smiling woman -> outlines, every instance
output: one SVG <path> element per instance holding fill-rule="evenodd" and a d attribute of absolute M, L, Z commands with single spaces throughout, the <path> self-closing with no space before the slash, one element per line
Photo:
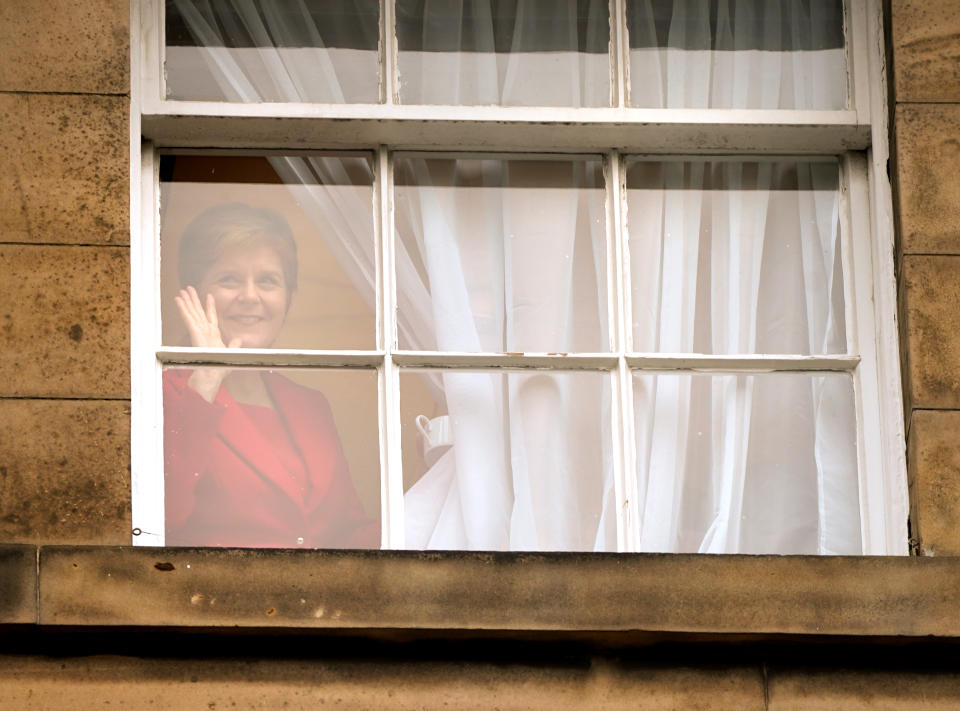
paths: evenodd
<path fill-rule="evenodd" d="M 201 368 L 189 370 L 167 370 L 164 375 L 166 499 L 167 543 L 185 545 L 371 547 L 380 541 L 376 523 L 369 520 L 354 487 L 327 397 L 276 373 L 251 369 Z M 297 281 L 297 248 L 289 224 L 276 211 L 235 202 L 209 207 L 188 224 L 180 241 L 178 256 L 181 289 L 174 300 L 193 348 L 270 348 L 283 328 Z"/>

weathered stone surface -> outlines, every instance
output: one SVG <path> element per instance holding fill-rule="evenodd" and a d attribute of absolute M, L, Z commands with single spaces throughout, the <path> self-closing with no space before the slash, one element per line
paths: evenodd
<path fill-rule="evenodd" d="M 45 543 L 124 544 L 130 542 L 130 448 L 129 403 L 122 401 L 7 400 L 0 400 L 0 540 Z"/>
<path fill-rule="evenodd" d="M 960 436 L 960 412 L 919 410 L 913 412 L 909 441 L 908 465 L 913 507 L 912 520 L 913 537 L 918 540 L 922 552 L 927 555 L 960 555 Z"/>
<path fill-rule="evenodd" d="M 64 548 L 53 546 L 40 549 L 40 623 L 54 625 L 163 625 L 213 627 L 309 627 L 339 629 L 442 629 L 572 631 L 634 631 L 717 634 L 821 634 L 825 635 L 960 636 L 960 560 L 949 558 L 866 557 L 862 558 L 749 556 L 426 553 L 402 552 L 265 551 L 228 549 Z"/>
<path fill-rule="evenodd" d="M 660 665 L 628 666 L 602 659 L 588 666 L 507 662 L 502 663 L 453 660 L 276 660 L 142 659 L 123 657 L 56 658 L 9 656 L 0 658 L 0 709 L 22 711 L 58 708 L 116 708 L 241 709 L 378 709 L 407 710 L 450 709 L 476 710 L 578 709 L 650 711 L 675 708 L 690 711 L 714 709 L 763 710 L 762 677 L 757 668 L 726 666 L 668 668 Z"/>
<path fill-rule="evenodd" d="M 0 46 L 3 50 L 0 66 L 0 91 L 60 92 L 79 93 L 126 93 L 129 85 L 129 3 L 123 0 L 45 0 L 41 2 L 0 2 Z"/>
<path fill-rule="evenodd" d="M 773 668 L 769 670 L 769 711 L 872 711 L 878 709 L 893 711 L 952 711 L 960 707 L 960 675 L 955 671 L 934 671 L 893 669 L 805 670 L 793 670 Z"/>
<path fill-rule="evenodd" d="M 0 242 L 107 244 L 129 244 L 129 101 L 126 97 L 0 94 L 0 219 Z M 4 3 L 3 7 L 17 7 L 21 4 Z"/>
<path fill-rule="evenodd" d="M 906 254 L 960 254 L 960 105 L 900 105 L 896 112 L 896 143 L 902 251 Z"/>
<path fill-rule="evenodd" d="M 954 0 L 891 0 L 891 16 L 895 91 L 896 100 L 900 102 L 960 102 L 960 5 Z"/>
<path fill-rule="evenodd" d="M 65 397 L 129 397 L 129 249 L 121 247 L 0 245 L 0 339 L 4 356 L 0 360 L 0 396 Z"/>
<path fill-rule="evenodd" d="M 35 623 L 37 619 L 37 547 L 32 545 L 13 545 L 4 543 L 0 545 L 0 624 Z M 4 476 L 0 481 L 0 487 L 5 480 Z"/>
<path fill-rule="evenodd" d="M 902 326 L 906 355 L 905 367 L 912 406 L 919 409 L 960 409 L 960 335 L 960 257 L 906 255 L 901 273 L 904 322 Z"/>

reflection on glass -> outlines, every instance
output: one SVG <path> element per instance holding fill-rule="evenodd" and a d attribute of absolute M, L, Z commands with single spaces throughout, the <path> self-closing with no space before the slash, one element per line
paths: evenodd
<path fill-rule="evenodd" d="M 406 547 L 416 549 L 616 551 L 616 525 L 610 427 L 610 374 L 589 372 L 404 372 L 400 376 Z"/>
<path fill-rule="evenodd" d="M 361 153 L 347 156 L 271 156 L 163 155 L 161 159 L 161 271 L 163 343 L 169 345 L 299 348 L 375 348 L 375 264 L 372 173 L 369 157 Z M 205 316 L 211 298 L 218 328 L 200 332 L 189 315 Z"/>
<path fill-rule="evenodd" d="M 684 162 L 631 161 L 628 168 L 627 193 L 634 351 L 728 354 L 766 353 L 831 354 L 846 352 L 843 281 L 840 246 L 838 171 L 837 162 L 746 162 L 717 160 Z"/>
<path fill-rule="evenodd" d="M 630 93 L 632 106 L 653 108 L 813 109 L 834 110 L 846 108 L 846 66 L 843 29 L 844 24 L 842 0 L 627 0 L 630 57 Z"/>
<path fill-rule="evenodd" d="M 307 102 L 330 103 L 358 102 L 375 103 L 379 100 L 378 72 L 379 0 L 193 0 L 165 0 L 165 58 L 166 94 L 169 99 L 244 102 Z"/>
<path fill-rule="evenodd" d="M 776 374 L 755 375 L 634 375 L 638 489 L 641 505 L 641 550 L 666 552 L 806 554 L 860 554 L 862 550 L 860 523 L 854 396 L 851 376 L 842 373 Z"/>
<path fill-rule="evenodd" d="M 279 371 L 206 367 L 193 369 L 165 369 L 163 376 L 166 545 L 178 546 L 379 548 L 379 468 L 377 440 L 377 377 L 375 371 Z"/>
<path fill-rule="evenodd" d="M 398 237 L 397 272 L 399 339 L 401 348 L 473 352 L 596 352 L 608 349 L 603 179 L 599 160 L 541 160 L 439 159 L 402 156 L 395 161 L 396 216 Z"/>
<path fill-rule="evenodd" d="M 401 103 L 409 104 L 536 106 L 608 106 L 610 102 L 608 0 L 408 0 L 396 0 Z"/>

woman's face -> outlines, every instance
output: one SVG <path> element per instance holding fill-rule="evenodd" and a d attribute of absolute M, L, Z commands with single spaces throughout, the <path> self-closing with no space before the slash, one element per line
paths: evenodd
<path fill-rule="evenodd" d="M 205 271 L 198 288 L 201 299 L 205 302 L 207 293 L 213 295 L 222 338 L 226 346 L 240 338 L 240 347 L 253 348 L 268 348 L 274 343 L 284 322 L 289 303 L 289 293 L 280 257 L 274 249 L 266 245 L 237 246 L 227 251 Z"/>

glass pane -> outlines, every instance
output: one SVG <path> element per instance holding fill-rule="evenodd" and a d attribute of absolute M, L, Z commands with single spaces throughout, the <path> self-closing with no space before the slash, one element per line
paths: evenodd
<path fill-rule="evenodd" d="M 616 550 L 616 510 L 613 478 L 610 415 L 610 374 L 594 372 L 522 372 L 405 371 L 400 374 L 401 418 L 407 547 L 413 549 L 610 551 Z"/>
<path fill-rule="evenodd" d="M 163 340 L 164 345 L 226 346 L 316 349 L 371 349 L 375 347 L 375 273 L 372 170 L 370 157 L 366 153 L 340 156 L 280 156 L 164 155 L 161 159 L 161 273 Z M 196 323 L 208 321 L 197 310 L 213 297 L 220 333 L 198 334 Z M 182 295 L 201 302 L 185 313 L 178 300 Z"/>
<path fill-rule="evenodd" d="M 331 103 L 357 102 L 374 103 L 379 101 L 378 47 L 379 39 L 379 0 L 248 0 L 242 3 L 229 0 L 165 0 L 165 57 L 166 97 L 171 99 L 246 102 L 308 102 Z"/>
<path fill-rule="evenodd" d="M 747 162 L 717 160 L 682 162 L 628 162 L 627 189 L 634 351 L 648 352 L 727 354 L 768 353 L 801 354 L 834 354 L 846 352 L 843 275 L 840 250 L 838 170 L 837 162 Z"/>
<path fill-rule="evenodd" d="M 844 24 L 842 0 L 627 0 L 630 53 L 630 103 L 636 107 L 665 108 L 842 109 L 847 105 L 847 83 L 843 28 Z"/>
<path fill-rule="evenodd" d="M 610 102 L 609 18 L 608 0 L 396 0 L 401 103 L 409 104 L 548 106 L 608 106 Z"/>
<path fill-rule="evenodd" d="M 401 348 L 472 352 L 594 352 L 608 350 L 603 172 L 599 160 L 539 160 L 439 159 L 404 156 L 395 161 L 399 338 Z"/>
<path fill-rule="evenodd" d="M 203 368 L 167 368 L 163 374 L 166 545 L 177 546 L 380 548 L 380 491 L 376 371 L 309 371 Z"/>
<path fill-rule="evenodd" d="M 856 555 L 862 553 L 856 444 L 857 436 L 852 378 L 844 373 L 776 374 L 754 375 L 634 375 L 638 488 L 641 512 L 641 550 L 667 552 Z"/>

